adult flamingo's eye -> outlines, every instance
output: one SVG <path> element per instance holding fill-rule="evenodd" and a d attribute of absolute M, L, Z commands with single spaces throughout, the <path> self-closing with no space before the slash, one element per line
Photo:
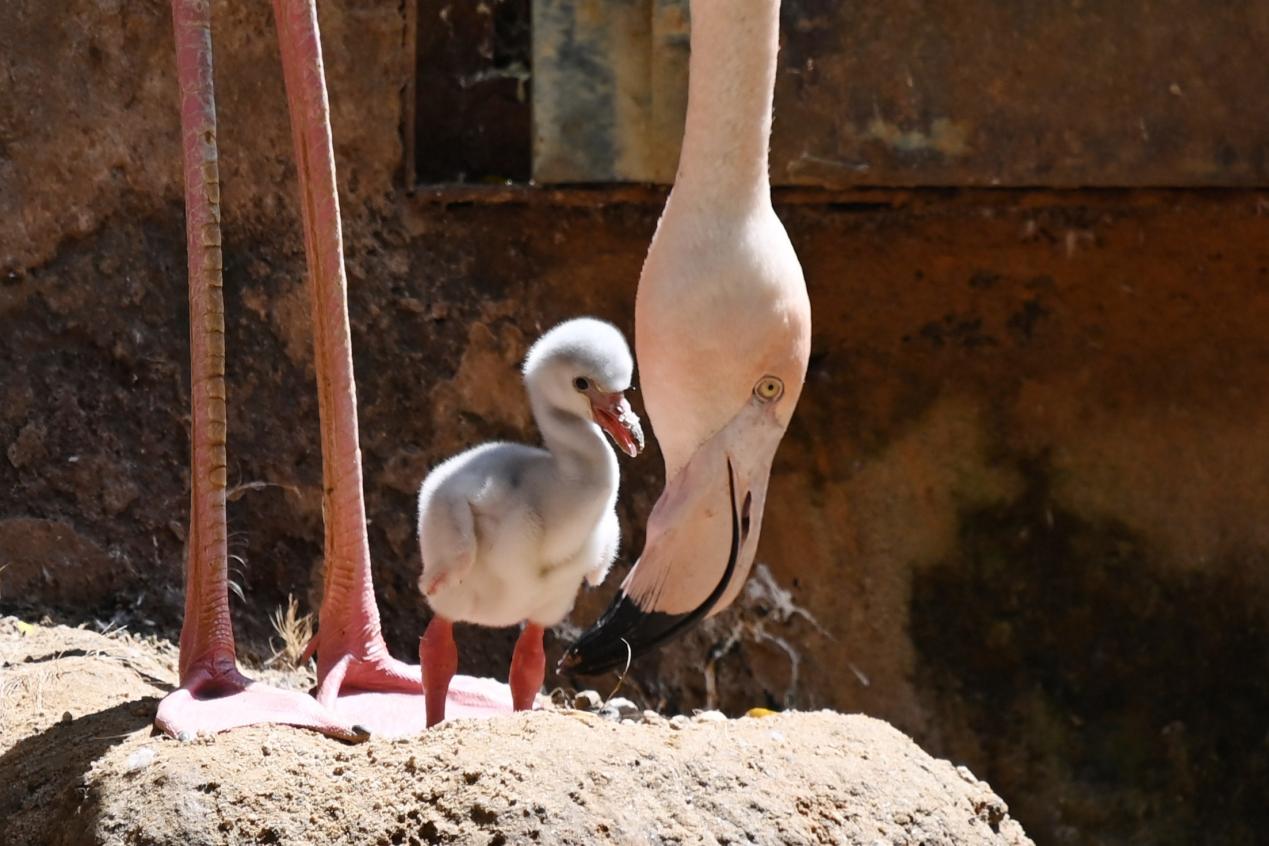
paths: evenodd
<path fill-rule="evenodd" d="M 758 380 L 753 389 L 753 393 L 756 398 L 763 402 L 772 402 L 776 400 L 783 394 L 784 388 L 782 380 L 775 376 L 767 375 Z"/>
<path fill-rule="evenodd" d="M 584 392 L 590 389 L 590 381 L 583 377 L 578 377 L 573 382 L 574 387 L 580 392 Z"/>

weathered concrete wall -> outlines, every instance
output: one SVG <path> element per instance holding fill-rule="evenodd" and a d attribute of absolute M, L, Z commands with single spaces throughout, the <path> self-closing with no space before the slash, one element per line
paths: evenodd
<path fill-rule="evenodd" d="M 180 202 L 180 160 L 170 154 L 179 141 L 179 115 L 174 107 L 175 73 L 168 2 L 104 0 L 97 3 L 5 3 L 0 9 L 4 85 L 0 97 L 0 270 L 10 272 L 45 263 L 63 242 L 96 233 L 111 217 L 141 217 L 159 202 Z M 266 3 L 231 3 L 214 1 L 216 36 L 215 53 L 217 100 L 222 119 L 219 138 L 226 209 L 239 220 L 284 215 L 292 202 L 290 138 L 270 6 Z M 322 4 L 322 20 L 341 185 L 350 203 L 379 203 L 389 193 L 402 159 L 399 96 L 409 65 L 402 54 L 404 27 L 399 9 L 391 4 L 365 1 Z"/>
<path fill-rule="evenodd" d="M 966 761 L 1000 790 L 1029 831 L 1047 842 L 1253 842 L 1269 806 L 1264 714 L 1269 712 L 1269 439 L 1269 246 L 1259 193 L 869 194 L 780 206 L 810 283 L 816 325 L 809 385 L 777 464 L 760 557 L 768 569 L 735 609 L 634 670 L 628 682 L 651 701 L 688 709 L 712 698 L 731 712 L 756 704 L 858 709 L 893 721 L 933 750 Z M 0 601 L 34 603 L 77 620 L 106 619 L 176 631 L 187 493 L 187 326 L 174 86 L 166 3 L 17 2 L 0 10 L 0 121 L 0 464 Z M 372 541 L 381 604 L 392 648 L 410 655 L 426 612 L 414 589 L 413 491 L 430 465 L 467 444 L 492 437 L 533 438 L 514 368 L 530 340 L 555 320 L 588 311 L 630 329 L 635 280 L 659 210 L 655 201 L 593 206 L 440 204 L 409 198 L 397 188 L 404 23 L 396 3 L 321 3 L 345 213 L 352 317 Z M 321 560 L 320 468 L 303 268 L 282 87 L 267 5 L 216 3 L 217 73 L 224 171 L 232 541 L 238 626 L 249 652 L 266 652 L 267 613 L 294 591 L 314 608 Z M 632 555 L 660 482 L 655 450 L 627 468 L 622 512 Z M 501 673 L 514 633 L 461 631 L 465 669 Z M 573 622 L 593 620 L 617 582 L 582 597 Z"/>

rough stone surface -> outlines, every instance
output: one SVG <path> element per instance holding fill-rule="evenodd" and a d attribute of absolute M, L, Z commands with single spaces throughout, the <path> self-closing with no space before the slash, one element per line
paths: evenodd
<path fill-rule="evenodd" d="M 156 699 L 172 683 L 172 646 L 55 627 L 26 627 L 23 635 L 13 618 L 3 618 L 4 721 L 0 723 L 0 842 L 64 844 L 407 843 L 723 843 L 944 844 L 1018 846 L 1031 843 L 1000 798 L 965 769 L 928 756 L 903 734 L 875 719 L 824 712 L 691 724 L 676 732 L 656 724 L 614 724 L 586 712 L 548 710 L 495 720 L 449 722 L 419 738 L 349 746 L 297 728 L 259 727 L 183 742 L 149 735 Z"/>
<path fill-rule="evenodd" d="M 775 467 L 756 574 L 738 603 L 665 652 L 635 662 L 621 692 L 666 714 L 714 707 L 733 717 L 755 706 L 858 711 L 887 720 L 928 748 L 989 779 L 1032 834 L 1045 842 L 1255 843 L 1269 826 L 1269 758 L 1262 715 L 1269 712 L 1269 376 L 1269 198 L 1251 191 L 1035 193 L 862 193 L 779 204 L 810 285 L 816 326 L 808 387 Z M 93 619 L 171 638 L 177 633 L 187 500 L 188 330 L 168 3 L 10 0 L 0 7 L 0 295 L 0 603 L 79 622 Z M 590 312 L 630 330 L 635 280 L 660 208 L 654 196 L 606 205 L 436 203 L 399 188 L 403 18 L 396 2 L 321 3 L 348 253 L 351 314 L 375 581 L 391 648 L 412 656 L 427 615 L 415 588 L 414 491 L 430 466 L 461 448 L 489 438 L 534 439 L 515 368 L 531 339 L 559 319 Z M 271 655 L 269 614 L 293 593 L 312 610 L 321 574 L 321 478 L 304 272 L 282 88 L 267 5 L 214 2 L 225 209 L 231 539 L 234 619 L 245 656 Z M 623 465 L 623 562 L 548 640 L 551 662 L 570 635 L 599 614 L 635 554 L 661 479 L 656 449 Z M 459 628 L 463 672 L 504 674 L 516 633 Z M 610 678 L 550 678 L 547 685 L 612 691 Z"/>

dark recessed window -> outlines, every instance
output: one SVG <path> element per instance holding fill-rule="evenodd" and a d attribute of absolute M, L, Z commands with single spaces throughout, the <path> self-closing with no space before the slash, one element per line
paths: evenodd
<path fill-rule="evenodd" d="M 527 182 L 531 178 L 532 155 L 531 61 L 532 55 L 531 0 L 418 0 L 413 152 L 416 184 Z"/>

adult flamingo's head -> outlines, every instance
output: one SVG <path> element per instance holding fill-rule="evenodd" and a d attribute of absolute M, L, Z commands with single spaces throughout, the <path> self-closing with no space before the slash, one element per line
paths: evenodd
<path fill-rule="evenodd" d="M 621 667 L 629 658 L 661 644 L 732 603 L 750 570 L 756 553 L 772 461 L 801 393 L 809 354 L 810 311 L 800 266 L 774 214 L 750 220 L 763 262 L 749 249 L 721 260 L 718 245 L 696 251 L 665 237 L 664 223 L 645 267 L 637 311 L 637 343 L 646 408 L 665 458 L 667 483 L 649 518 L 644 551 L 608 610 L 567 652 L 560 666 L 587 674 Z M 675 286 L 646 283 L 663 272 L 678 280 Z"/>

